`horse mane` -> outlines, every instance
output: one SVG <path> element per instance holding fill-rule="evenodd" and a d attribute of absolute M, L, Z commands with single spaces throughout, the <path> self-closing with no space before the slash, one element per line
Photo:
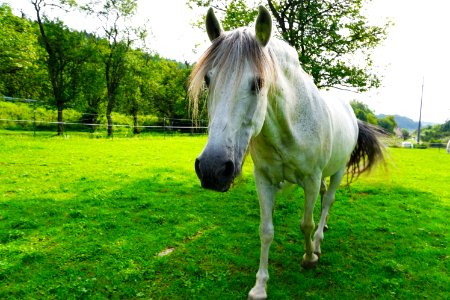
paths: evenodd
<path fill-rule="evenodd" d="M 247 62 L 257 75 L 263 84 L 271 85 L 274 81 L 275 71 L 275 57 L 270 48 L 261 46 L 257 41 L 254 33 L 249 28 L 241 28 L 221 35 L 213 41 L 209 48 L 205 52 L 194 67 L 190 76 L 189 92 L 190 98 L 190 107 L 194 121 L 198 116 L 198 109 L 199 97 L 204 87 L 204 79 L 208 71 L 214 68 L 217 68 L 217 73 L 209 84 L 209 92 L 214 93 L 215 88 L 217 81 L 222 83 L 232 78 L 236 85 L 239 83 Z"/>

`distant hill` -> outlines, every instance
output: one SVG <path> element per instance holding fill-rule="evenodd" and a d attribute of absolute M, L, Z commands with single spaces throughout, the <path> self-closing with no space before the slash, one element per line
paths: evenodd
<path fill-rule="evenodd" d="M 399 128 L 406 129 L 410 131 L 412 131 L 417 130 L 418 126 L 418 122 L 415 121 L 407 117 L 396 115 L 394 115 L 394 117 L 397 123 Z M 422 122 L 422 126 L 424 127 L 429 125 L 433 125 L 433 123 L 427 122 Z M 376 118 L 382 118 L 386 116 L 387 115 L 381 114 L 380 114 L 376 116 L 378 117 Z"/>

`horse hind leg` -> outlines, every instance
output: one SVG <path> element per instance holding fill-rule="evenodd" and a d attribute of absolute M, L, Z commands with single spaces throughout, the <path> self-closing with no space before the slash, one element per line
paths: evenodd
<path fill-rule="evenodd" d="M 323 204 L 324 194 L 326 193 L 327 189 L 326 179 L 324 178 L 322 178 L 320 189 L 321 205 L 321 211 L 323 211 Z M 326 221 L 324 228 L 324 231 L 328 230 L 328 224 L 327 226 L 328 220 L 328 215 Z"/>
<path fill-rule="evenodd" d="M 311 239 L 313 230 L 315 226 L 313 216 L 313 212 L 316 200 L 318 195 L 320 191 L 320 186 L 322 181 L 320 177 L 313 176 L 304 179 L 303 186 L 305 194 L 305 203 L 304 212 L 300 228 L 304 235 L 305 245 L 305 253 L 301 263 L 304 268 L 313 268 L 317 265 L 318 261 L 318 257 L 315 253 L 314 245 Z"/>
<path fill-rule="evenodd" d="M 332 205 L 335 200 L 335 193 L 341 182 L 346 169 L 343 168 L 334 175 L 330 177 L 330 184 L 328 188 L 324 192 L 322 196 L 322 190 L 321 188 L 322 203 L 321 216 L 319 224 L 317 229 L 314 235 L 314 247 L 316 255 L 321 256 L 321 250 L 320 245 L 324 238 L 324 230 L 327 230 L 328 213 Z"/>

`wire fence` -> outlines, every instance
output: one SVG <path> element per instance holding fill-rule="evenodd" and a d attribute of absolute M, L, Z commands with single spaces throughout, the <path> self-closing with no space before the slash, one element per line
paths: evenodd
<path fill-rule="evenodd" d="M 106 133 L 109 126 L 106 122 L 106 115 L 91 113 L 84 113 L 68 109 L 64 111 L 66 121 L 60 122 L 56 120 L 57 114 L 55 110 L 50 110 L 44 107 L 44 102 L 39 100 L 8 97 L 4 96 L 0 97 L 0 128 L 4 129 L 33 131 L 34 136 L 38 131 L 52 131 L 56 132 L 58 127 L 62 125 L 65 133 L 72 132 L 85 132 L 91 134 L 101 135 Z M 114 114 L 111 119 L 118 121 L 112 125 L 114 135 L 125 136 L 132 135 L 139 133 L 155 133 L 170 134 L 181 133 L 194 135 L 203 134 L 207 134 L 207 120 L 202 120 L 194 121 L 191 119 L 182 119 L 162 117 L 162 118 L 144 114 L 137 117 L 137 123 L 136 125 L 132 117 L 119 114 Z M 23 107 L 2 105 L 2 99 L 6 103 L 10 102 L 19 103 L 24 103 Z M 93 120 L 100 120 L 100 122 L 93 122 Z"/>

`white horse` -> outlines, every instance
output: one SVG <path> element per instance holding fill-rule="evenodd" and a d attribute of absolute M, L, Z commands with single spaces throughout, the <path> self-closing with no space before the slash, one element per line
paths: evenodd
<path fill-rule="evenodd" d="M 272 23 L 270 13 L 260 6 L 255 29 L 243 28 L 224 33 L 211 8 L 208 12 L 206 20 L 206 29 L 212 44 L 197 63 L 191 75 L 190 92 L 195 111 L 198 107 L 198 98 L 205 82 L 208 91 L 209 136 L 207 144 L 195 163 L 195 169 L 203 187 L 223 192 L 229 189 L 235 177 L 240 173 L 245 156 L 249 150 L 254 164 L 254 174 L 260 205 L 261 222 L 260 227 L 261 249 L 259 269 L 256 275 L 256 283 L 249 293 L 249 299 L 266 299 L 266 283 L 269 277 L 268 266 L 269 248 L 274 236 L 272 218 L 275 194 L 285 182 L 297 184 L 304 188 L 305 200 L 301 229 L 305 237 L 305 252 L 302 262 L 303 267 L 314 267 L 318 261 L 323 234 L 328 212 L 335 198 L 335 193 L 347 169 L 352 177 L 371 167 L 377 159 L 383 158 L 382 147 L 377 138 L 377 131 L 368 125 L 357 121 L 351 107 L 346 103 L 338 101 L 327 101 L 322 98 L 312 80 L 302 69 L 296 51 L 283 41 L 271 37 Z M 322 209 L 320 222 L 312 240 L 312 233 L 314 229 L 313 211 L 319 192 L 322 198 Z M 329 188 L 325 183 L 326 177 L 330 177 Z"/>

